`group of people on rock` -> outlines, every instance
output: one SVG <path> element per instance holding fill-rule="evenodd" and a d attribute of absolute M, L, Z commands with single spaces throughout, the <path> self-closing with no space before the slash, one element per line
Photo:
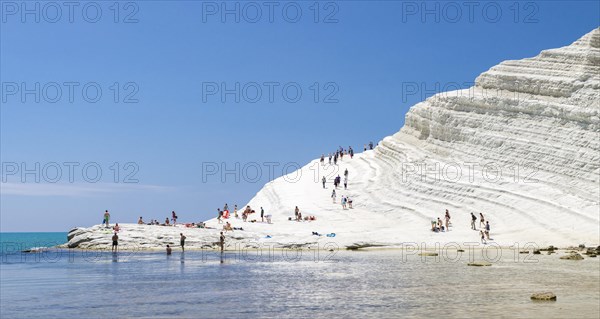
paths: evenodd
<path fill-rule="evenodd" d="M 223 207 L 222 211 L 219 207 L 217 210 L 217 219 L 219 224 L 222 224 L 224 219 L 229 219 L 230 217 L 229 208 L 227 202 Z M 256 213 L 248 204 L 242 213 L 241 212 L 241 217 L 243 222 L 247 222 L 250 215 Z M 265 222 L 271 224 L 272 222 L 272 214 L 265 214 L 263 207 L 260 207 L 260 214 L 261 222 Z M 236 219 L 240 218 L 238 211 L 238 206 L 234 204 L 234 210 L 233 215 Z M 255 219 L 249 221 L 253 223 L 255 222 L 259 222 Z"/>
<path fill-rule="evenodd" d="M 164 223 L 161 224 L 158 220 L 152 219 L 148 224 L 144 221 L 142 216 L 140 216 L 137 222 L 138 225 L 145 225 L 143 224 L 149 225 L 170 226 L 176 226 L 178 216 L 176 215 L 175 211 L 172 211 L 170 220 L 169 217 L 166 217 Z"/>
<path fill-rule="evenodd" d="M 349 148 L 344 149 L 341 145 L 336 151 L 332 153 L 328 153 L 327 157 L 328 159 L 328 164 L 332 164 L 337 165 L 338 160 L 343 160 L 343 156 L 348 156 L 352 159 L 354 155 L 354 150 L 351 145 L 347 147 Z M 373 150 L 374 144 L 372 141 L 367 144 L 364 144 L 363 150 L 366 151 L 368 150 L 366 149 Z M 325 154 L 321 154 L 320 161 L 321 165 L 325 165 Z"/>
<path fill-rule="evenodd" d="M 352 147 L 350 146 L 346 149 L 340 146 L 336 151 L 332 153 L 328 153 L 328 164 L 330 165 L 332 164 L 337 165 L 338 160 L 343 160 L 343 156 L 348 156 L 352 159 L 354 155 L 354 151 Z M 320 162 L 323 167 L 325 164 L 325 154 L 322 154 L 320 158 Z"/>
<path fill-rule="evenodd" d="M 119 233 L 121 229 L 117 222 L 112 228 L 113 232 L 111 238 L 112 243 L 111 250 L 114 254 L 118 251 Z M 244 230 L 241 227 L 237 228 L 233 226 L 227 221 L 220 233 L 219 242 L 219 246 L 223 252 L 225 237 L 224 232 L 239 230 Z M 167 217 L 164 224 L 160 224 L 157 220 L 152 219 L 150 223 L 144 222 L 143 217 L 140 216 L 137 223 L 139 225 L 156 225 L 169 226 L 170 224 L 169 218 Z M 109 224 L 110 218 L 110 214 L 108 210 L 104 211 L 102 226 L 106 228 L 111 228 Z M 190 228 L 198 227 L 201 228 L 208 228 L 204 222 L 197 223 L 185 224 L 185 227 Z M 186 236 L 182 233 L 180 233 L 180 245 L 183 253 L 185 244 Z M 178 217 L 174 210 L 170 216 L 172 216 L 173 226 L 175 226 Z M 265 216 L 268 222 L 271 223 L 271 215 L 264 215 L 264 211 L 261 206 L 261 217 Z M 172 248 L 170 245 L 166 245 L 167 256 L 172 253 Z M 227 203 L 223 209 L 227 212 Z M 237 205 L 235 206 L 236 212 L 236 217 L 239 218 L 237 215 Z M 246 209 L 251 209 L 248 205 Z M 220 218 L 224 215 L 220 214 Z"/>
<path fill-rule="evenodd" d="M 317 219 L 316 217 L 312 215 L 303 217 L 298 206 L 295 206 L 294 213 L 294 220 L 298 222 L 305 221 L 316 221 Z M 288 220 L 292 221 L 292 217 L 288 217 L 290 218 Z"/>
<path fill-rule="evenodd" d="M 353 203 L 352 198 L 351 200 L 349 196 L 346 196 L 342 195 L 340 203 L 341 203 L 343 209 L 352 208 L 353 208 L 352 203 Z M 336 203 L 337 194 L 335 190 L 336 189 L 332 190 L 331 198 L 333 203 Z"/>
<path fill-rule="evenodd" d="M 341 183 L 341 178 L 338 174 L 338 176 L 334 178 L 334 182 L 333 183 L 336 190 L 340 185 Z M 345 169 L 344 176 L 344 180 L 343 185 L 344 183 L 344 189 L 347 189 L 348 181 L 348 169 Z M 325 186 L 326 180 L 325 175 L 322 180 L 323 184 L 323 188 L 325 188 Z"/>
<path fill-rule="evenodd" d="M 434 232 L 444 232 L 449 231 L 449 227 L 452 226 L 450 219 L 450 215 L 448 210 L 446 209 L 444 218 L 443 222 L 439 217 L 435 220 L 431 221 L 431 230 Z M 479 216 L 480 224 L 479 222 L 480 228 L 479 233 L 482 243 L 486 244 L 488 239 L 490 241 L 489 233 L 490 235 L 490 226 L 489 221 L 485 220 L 483 213 L 479 213 L 480 217 Z M 476 224 L 477 218 L 473 212 L 471 212 L 471 229 L 477 231 Z"/>
<path fill-rule="evenodd" d="M 485 219 L 484 215 L 480 212 L 480 224 L 480 228 L 479 233 L 481 240 L 482 243 L 486 244 L 488 239 L 489 241 L 490 239 L 489 235 L 490 231 L 490 226 L 489 221 Z M 476 225 L 477 217 L 473 214 L 475 213 L 471 212 L 471 229 L 477 231 Z"/>
<path fill-rule="evenodd" d="M 431 225 L 432 229 L 431 230 L 435 232 L 444 232 L 449 231 L 449 227 L 452 225 L 450 221 L 451 218 L 448 209 L 445 210 L 444 223 L 438 216 L 437 220 L 435 220 L 431 221 Z"/>

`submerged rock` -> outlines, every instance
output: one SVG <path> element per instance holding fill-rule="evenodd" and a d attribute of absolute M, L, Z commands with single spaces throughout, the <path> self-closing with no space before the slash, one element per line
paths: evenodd
<path fill-rule="evenodd" d="M 531 300 L 548 301 L 556 301 L 557 298 L 555 294 L 551 292 L 542 292 L 540 293 L 535 293 L 530 296 Z"/>
<path fill-rule="evenodd" d="M 491 266 L 492 264 L 486 261 L 476 261 L 468 263 L 468 266 Z"/>
<path fill-rule="evenodd" d="M 432 252 L 423 252 L 418 254 L 420 255 L 418 256 L 438 256 L 438 253 Z"/>
<path fill-rule="evenodd" d="M 346 246 L 346 249 L 349 250 L 356 250 L 364 248 L 377 247 L 381 247 L 386 246 L 382 244 L 378 244 L 361 242 L 362 243 L 355 243 L 351 245 Z"/>
<path fill-rule="evenodd" d="M 567 260 L 583 260 L 584 258 L 578 253 L 570 253 L 569 255 L 561 256 L 560 259 Z"/>

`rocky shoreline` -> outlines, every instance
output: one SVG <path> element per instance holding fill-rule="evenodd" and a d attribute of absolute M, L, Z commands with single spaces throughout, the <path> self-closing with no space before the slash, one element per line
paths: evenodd
<path fill-rule="evenodd" d="M 461 253 L 470 247 L 450 248 L 441 243 L 437 250 L 430 246 L 417 246 L 400 243 L 363 242 L 357 241 L 337 240 L 333 238 L 311 236 L 307 238 L 285 238 L 279 239 L 269 238 L 262 233 L 247 231 L 226 232 L 226 241 L 225 250 L 248 249 L 261 250 L 278 249 L 325 248 L 330 245 L 329 249 L 363 250 L 388 249 L 417 250 L 424 256 L 437 256 L 440 249 L 451 249 Z M 186 250 L 193 250 L 220 249 L 219 242 L 220 229 L 212 228 L 204 228 L 172 227 L 129 224 L 121 224 L 119 234 L 119 250 L 132 251 L 163 251 L 168 244 L 174 247 L 179 247 L 179 234 L 184 233 L 187 238 L 185 244 Z M 56 247 L 61 248 L 89 250 L 111 250 L 113 230 L 98 224 L 89 228 L 79 227 L 71 229 L 68 233 L 66 243 Z M 584 259 L 582 255 L 593 258 L 600 254 L 600 246 L 594 247 L 585 247 L 585 245 L 571 246 L 559 248 L 549 245 L 549 246 L 526 250 L 520 250 L 519 254 L 540 254 L 544 252 L 548 255 L 559 253 L 561 259 L 577 260 Z M 504 249 L 515 249 L 510 246 L 495 245 L 495 248 Z M 488 246 L 474 247 L 480 249 Z"/>

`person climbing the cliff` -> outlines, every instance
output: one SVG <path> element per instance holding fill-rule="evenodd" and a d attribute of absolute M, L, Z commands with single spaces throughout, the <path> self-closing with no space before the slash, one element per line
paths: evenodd
<path fill-rule="evenodd" d="M 344 172 L 344 176 L 347 177 L 348 177 L 348 173 L 349 175 L 347 167 Z"/>
<path fill-rule="evenodd" d="M 344 177 L 344 189 L 346 190 L 347 189 L 348 179 L 347 177 L 348 176 Z"/>
<path fill-rule="evenodd" d="M 324 175 L 322 178 L 322 183 L 324 190 L 326 187 L 326 178 Z"/>
<path fill-rule="evenodd" d="M 104 217 L 103 222 L 103 226 L 104 224 L 106 228 L 109 228 L 109 224 L 110 214 L 107 209 L 106 211 L 105 209 L 105 212 L 103 216 Z"/>
<path fill-rule="evenodd" d="M 485 221 L 484 216 L 481 212 L 480 215 L 480 228 L 484 228 L 485 226 Z"/>
<path fill-rule="evenodd" d="M 320 162 L 321 166 L 324 166 L 324 154 L 322 154 L 320 158 Z"/>
<path fill-rule="evenodd" d="M 186 237 L 186 236 L 182 234 L 184 233 L 180 233 L 180 244 L 182 251 L 186 250 L 184 249 Z"/>
<path fill-rule="evenodd" d="M 118 250 L 118 237 L 117 232 L 115 232 L 112 237 L 112 247 L 111 251 L 113 252 L 117 252 Z"/>
<path fill-rule="evenodd" d="M 344 196 L 342 196 L 341 201 L 342 209 L 345 209 L 343 210 L 347 209 L 346 206 L 346 197 Z"/>
<path fill-rule="evenodd" d="M 223 221 L 222 222 L 223 213 L 220 209 L 219 207 L 218 210 L 218 215 L 217 220 L 218 218 L 218 222 L 220 225 Z"/>
<path fill-rule="evenodd" d="M 332 161 L 332 156 L 330 152 L 328 155 L 328 162 L 330 166 Z"/>
<path fill-rule="evenodd" d="M 336 192 L 334 188 L 331 195 L 331 197 L 334 204 L 336 201 Z"/>
<path fill-rule="evenodd" d="M 348 196 L 346 199 L 347 199 L 348 207 L 351 209 L 353 209 L 352 202 L 353 204 L 352 198 L 351 200 Z"/>
<path fill-rule="evenodd" d="M 261 222 L 265 223 L 264 222 L 264 210 L 262 206 L 261 208 L 261 212 L 260 214 L 261 218 Z"/>
<path fill-rule="evenodd" d="M 471 229 L 473 230 L 477 230 L 476 227 L 476 222 L 477 218 L 473 213 L 472 211 L 471 214 Z"/>

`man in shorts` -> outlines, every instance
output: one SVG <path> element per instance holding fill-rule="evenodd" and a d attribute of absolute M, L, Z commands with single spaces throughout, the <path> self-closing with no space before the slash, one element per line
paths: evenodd
<path fill-rule="evenodd" d="M 183 252 L 185 250 L 184 248 L 186 236 L 184 236 L 181 232 L 180 235 L 180 244 Z"/>
<path fill-rule="evenodd" d="M 222 252 L 224 249 L 225 236 L 223 232 L 220 232 L 220 235 L 219 244 Z"/>
<path fill-rule="evenodd" d="M 117 252 L 118 248 L 118 236 L 116 231 L 112 237 L 112 252 Z"/>
<path fill-rule="evenodd" d="M 103 225 L 104 223 L 105 225 L 106 226 L 104 227 L 109 228 L 109 223 L 110 215 L 108 211 L 109 210 L 105 210 L 104 217 L 103 215 L 104 219 Z"/>

